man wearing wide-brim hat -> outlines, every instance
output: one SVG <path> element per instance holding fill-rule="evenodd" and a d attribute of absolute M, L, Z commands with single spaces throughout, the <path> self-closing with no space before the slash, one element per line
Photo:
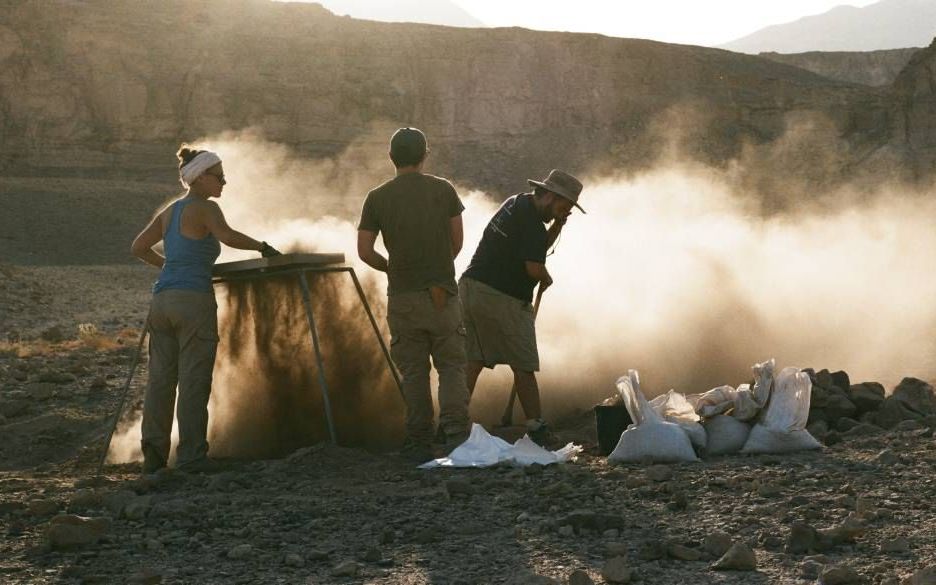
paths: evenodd
<path fill-rule="evenodd" d="M 543 443 L 550 433 L 542 418 L 538 386 L 535 374 L 540 368 L 536 339 L 533 304 L 533 292 L 538 283 L 541 293 L 554 282 L 545 265 L 547 250 L 555 243 L 574 206 L 585 212 L 578 204 L 582 183 L 570 174 L 554 168 L 543 181 L 529 180 L 534 192 L 514 195 L 504 202 L 489 222 L 469 266 L 460 279 L 459 288 L 466 328 L 468 364 L 466 374 L 469 391 L 473 391 L 481 370 L 500 364 L 509 365 L 513 371 L 515 388 L 526 417 L 528 432 L 533 440 Z"/>

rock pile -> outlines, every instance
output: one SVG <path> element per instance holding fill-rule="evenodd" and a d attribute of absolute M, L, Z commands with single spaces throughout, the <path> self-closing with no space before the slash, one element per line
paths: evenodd
<path fill-rule="evenodd" d="M 851 384 L 849 376 L 845 371 L 830 372 L 827 368 L 817 371 L 806 369 L 812 381 L 812 390 L 808 426 L 809 432 L 827 444 L 833 444 L 843 439 L 872 435 L 885 430 L 897 430 L 910 431 L 933 427 L 936 422 L 936 395 L 932 386 L 923 380 L 906 376 L 888 395 L 882 383 L 866 382 Z"/>

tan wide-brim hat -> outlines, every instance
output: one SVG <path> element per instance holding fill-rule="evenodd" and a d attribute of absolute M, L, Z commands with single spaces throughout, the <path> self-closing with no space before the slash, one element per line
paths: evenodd
<path fill-rule="evenodd" d="M 528 179 L 528 183 L 535 187 L 540 187 L 545 189 L 571 201 L 582 213 L 586 213 L 584 209 L 578 204 L 579 197 L 583 187 L 582 183 L 575 177 L 563 171 L 556 169 L 552 169 L 545 180 L 541 182 L 536 180 Z"/>

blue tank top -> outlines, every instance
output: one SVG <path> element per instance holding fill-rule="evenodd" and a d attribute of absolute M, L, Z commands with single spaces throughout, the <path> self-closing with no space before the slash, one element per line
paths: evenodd
<path fill-rule="evenodd" d="M 170 223 L 164 236 L 165 263 L 153 288 L 154 293 L 169 289 L 180 289 L 204 292 L 213 292 L 212 281 L 212 268 L 216 259 L 220 254 L 220 244 L 216 238 L 210 234 L 200 239 L 195 239 L 184 236 L 181 232 L 181 214 L 186 205 L 193 200 L 181 199 L 172 205 Z"/>

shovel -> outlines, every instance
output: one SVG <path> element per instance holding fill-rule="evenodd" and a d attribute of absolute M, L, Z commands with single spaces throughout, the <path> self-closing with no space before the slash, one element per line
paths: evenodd
<path fill-rule="evenodd" d="M 107 457 L 112 439 L 123 412 L 129 389 L 141 357 L 145 340 L 147 336 L 149 325 L 149 314 L 145 320 L 128 375 L 122 390 L 119 404 L 108 433 L 97 469 L 97 477 L 101 476 Z"/>
<path fill-rule="evenodd" d="M 507 405 L 501 419 L 501 426 L 506 427 L 512 425 L 514 405 L 517 395 L 517 386 L 515 381 L 512 387 Z M 538 289 L 533 308 L 533 314 L 534 320 L 536 319 L 544 290 L 541 285 Z"/>

